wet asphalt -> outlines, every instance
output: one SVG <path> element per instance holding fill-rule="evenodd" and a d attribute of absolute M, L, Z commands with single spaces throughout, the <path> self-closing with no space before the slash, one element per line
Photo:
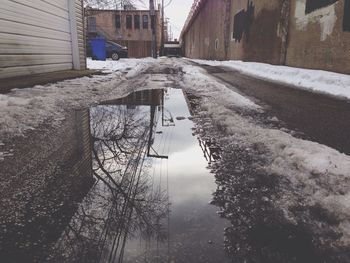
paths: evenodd
<path fill-rule="evenodd" d="M 208 125 L 212 120 L 198 117 L 196 109 L 200 110 L 200 99 L 193 94 L 185 94 L 194 125 L 190 119 L 180 91 L 173 89 L 173 93 L 165 94 L 162 102 L 169 111 L 164 111 L 162 127 L 155 125 L 152 147 L 161 153 L 156 146 L 166 139 L 167 120 L 174 119 L 180 135 L 174 132 L 175 155 L 179 153 L 174 165 L 178 170 L 170 169 L 170 173 L 164 171 L 162 180 L 168 197 L 158 204 L 151 198 L 153 206 L 145 205 L 147 198 L 158 196 L 151 191 L 156 180 L 151 179 L 152 187 L 147 188 L 147 175 L 143 181 L 142 189 L 134 186 L 124 188 L 129 192 L 129 188 L 136 193 L 132 202 L 120 192 L 126 180 L 99 180 L 98 173 L 111 167 L 108 162 L 96 162 L 97 157 L 90 152 L 109 151 L 115 146 L 115 135 L 102 141 L 107 145 L 102 147 L 93 135 L 93 123 L 105 124 L 94 117 L 103 116 L 106 120 L 106 114 L 92 115 L 108 109 L 106 105 L 97 109 L 86 109 L 69 113 L 61 128 L 53 129 L 44 127 L 27 137 L 14 142 L 14 157 L 1 164 L 0 177 L 3 181 L 0 185 L 0 262 L 109 262 L 96 259 L 109 252 L 112 242 L 102 247 L 100 235 L 112 239 L 123 237 L 128 240 L 117 252 L 124 256 L 118 262 L 263 262 L 273 263 L 348 262 L 350 251 L 316 244 L 316 237 L 308 224 L 292 225 L 285 221 L 281 212 L 273 204 L 279 197 L 279 185 L 286 184 L 272 175 L 265 174 L 255 168 L 259 164 L 264 165 L 264 149 L 247 149 L 241 145 L 228 142 L 221 148 L 215 145 L 215 139 L 222 136 L 215 126 Z M 350 154 L 350 141 L 347 136 L 350 130 L 350 103 L 345 101 L 250 77 L 229 69 L 201 65 L 212 75 L 226 83 L 228 87 L 250 98 L 267 109 L 268 114 L 277 117 L 288 129 L 298 131 L 300 136 L 332 147 L 346 154 Z M 150 236 L 145 240 L 130 232 L 130 239 L 124 237 L 129 227 L 142 230 L 145 226 L 144 218 L 149 218 L 153 230 L 158 228 L 160 219 L 164 220 L 166 238 L 162 240 L 160 233 L 155 233 L 156 240 L 150 243 Z M 145 74 L 157 74 L 160 81 L 164 81 L 164 76 L 181 74 L 171 68 L 165 67 L 158 70 L 153 69 Z M 163 108 L 159 106 L 141 113 L 137 120 L 147 120 Z M 125 120 L 133 124 L 135 120 L 116 117 L 118 101 L 110 110 L 110 120 Z M 148 167 L 151 175 L 163 169 L 165 162 L 161 160 Z M 86 212 L 105 211 L 115 211 L 107 214 L 107 219 Z M 125 109 L 131 114 L 135 108 L 129 105 L 130 98 L 124 98 Z M 199 162 L 184 166 L 186 154 Z M 120 147 L 133 146 L 130 141 L 118 144 L 116 155 L 118 159 Z M 97 231 L 98 223 L 109 225 L 110 231 Z M 172 103 L 171 96 L 180 98 L 180 104 Z M 126 210 L 117 214 L 120 204 L 125 204 Z M 209 156 L 219 156 L 220 160 L 212 163 Z M 128 220 L 132 222 L 125 227 L 120 226 Z M 96 199 L 100 202 L 97 208 L 93 206 Z M 114 170 L 105 178 L 112 178 Z M 175 115 L 166 117 L 170 110 Z M 140 138 L 133 133 L 130 138 Z M 131 97 L 138 100 L 138 93 Z M 157 96 L 155 101 L 159 101 L 161 97 Z M 157 218 L 154 211 L 160 213 Z M 112 203 L 114 210 L 109 210 Z M 107 201 L 105 206 L 101 200 Z M 163 178 L 167 179 L 168 187 Z M 182 165 L 175 165 L 181 161 Z"/>
<path fill-rule="evenodd" d="M 237 71 L 224 67 L 216 67 L 204 65 L 200 65 L 210 74 L 215 77 L 228 84 L 227 87 L 239 92 L 243 95 L 250 97 L 257 103 L 263 106 L 272 116 L 276 116 L 280 121 L 284 122 L 288 129 L 299 132 L 301 137 L 322 144 L 326 145 L 346 154 L 350 154 L 350 101 L 344 99 L 332 97 L 326 95 L 313 93 L 305 90 L 301 90 L 294 87 L 260 79 L 245 75 Z"/>

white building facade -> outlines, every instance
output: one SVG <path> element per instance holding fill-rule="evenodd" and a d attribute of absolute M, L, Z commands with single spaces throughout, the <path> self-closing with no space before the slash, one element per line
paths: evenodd
<path fill-rule="evenodd" d="M 0 78 L 5 78 L 74 69 L 78 70 L 82 70 L 86 69 L 85 42 L 84 40 L 83 5 L 82 0 L 0 0 Z"/>

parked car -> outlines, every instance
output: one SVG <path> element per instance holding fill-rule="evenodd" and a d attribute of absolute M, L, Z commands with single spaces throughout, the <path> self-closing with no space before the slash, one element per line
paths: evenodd
<path fill-rule="evenodd" d="M 110 41 L 106 41 L 106 56 L 107 58 L 111 58 L 114 60 L 118 60 L 121 58 L 127 58 L 128 56 L 128 51 L 127 47 L 122 46 L 114 42 Z M 87 49 L 87 55 L 88 57 L 92 57 L 94 59 L 92 52 L 91 46 L 89 41 L 88 40 Z"/>

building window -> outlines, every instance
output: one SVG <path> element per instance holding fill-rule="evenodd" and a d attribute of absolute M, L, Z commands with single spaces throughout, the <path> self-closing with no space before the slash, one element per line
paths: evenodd
<path fill-rule="evenodd" d="M 219 39 L 216 39 L 215 42 L 215 50 L 218 50 L 219 48 Z"/>
<path fill-rule="evenodd" d="M 140 15 L 134 15 L 134 28 L 136 29 L 140 29 Z"/>
<path fill-rule="evenodd" d="M 132 29 L 132 16 L 130 15 L 126 15 L 126 28 L 128 29 Z"/>
<path fill-rule="evenodd" d="M 345 0 L 344 10 L 343 25 L 343 30 L 349 32 L 350 32 L 350 0 Z"/>
<path fill-rule="evenodd" d="M 117 29 L 120 29 L 121 27 L 121 19 L 120 15 L 116 15 L 115 18 L 115 25 Z"/>
<path fill-rule="evenodd" d="M 88 32 L 95 32 L 97 31 L 96 26 L 96 17 L 88 17 L 87 24 L 88 22 Z"/>
<path fill-rule="evenodd" d="M 305 13 L 308 14 L 316 10 L 333 4 L 339 0 L 307 0 L 306 2 L 306 6 Z"/>
<path fill-rule="evenodd" d="M 148 29 L 149 25 L 148 27 L 149 22 L 149 18 L 148 15 L 143 15 L 143 29 Z"/>

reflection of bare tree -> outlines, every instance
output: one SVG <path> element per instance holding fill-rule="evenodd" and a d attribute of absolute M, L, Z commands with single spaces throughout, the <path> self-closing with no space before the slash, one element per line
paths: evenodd
<path fill-rule="evenodd" d="M 91 109 L 91 132 L 94 144 L 93 151 L 94 162 L 93 171 L 97 181 L 92 190 L 86 198 L 58 243 L 55 248 L 61 256 L 54 259 L 60 262 L 122 262 L 126 241 L 136 233 L 148 238 L 163 238 L 164 234 L 160 222 L 166 215 L 168 211 L 168 205 L 165 193 L 153 190 L 152 179 L 147 172 L 149 164 L 146 158 L 148 138 L 150 130 L 148 117 L 149 111 L 145 111 L 143 107 L 137 107 L 131 110 L 125 106 L 99 106 Z"/>

